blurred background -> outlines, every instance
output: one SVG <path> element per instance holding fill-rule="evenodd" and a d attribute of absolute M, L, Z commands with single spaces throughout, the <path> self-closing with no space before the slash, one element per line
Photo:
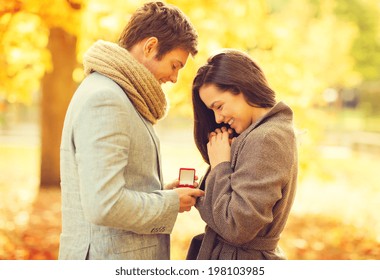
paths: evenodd
<path fill-rule="evenodd" d="M 262 67 L 279 100 L 283 100 L 293 108 L 299 144 L 300 172 L 297 196 L 286 228 L 282 235 L 281 244 L 289 259 L 380 259 L 380 217 L 377 212 L 380 204 L 380 61 L 380 2 L 376 0 L 232 0 L 179 0 L 165 2 L 177 5 L 190 19 L 199 33 L 199 54 L 194 58 L 190 58 L 185 69 L 181 71 L 178 83 L 164 88 L 170 100 L 170 113 L 155 127 L 160 137 L 165 181 L 176 179 L 179 167 L 194 167 L 200 177 L 206 168 L 194 145 L 192 133 L 193 126 L 190 93 L 192 80 L 198 67 L 218 48 L 236 48 L 248 52 Z M 0 0 L 0 259 L 57 259 L 61 226 L 59 176 L 59 149 L 62 125 L 67 106 L 76 87 L 83 77 L 81 62 L 83 54 L 96 39 L 115 41 L 132 13 L 146 1 L 129 0 Z M 184 259 L 191 237 L 203 231 L 204 224 L 194 209 L 179 215 L 172 237 L 172 259 Z"/>

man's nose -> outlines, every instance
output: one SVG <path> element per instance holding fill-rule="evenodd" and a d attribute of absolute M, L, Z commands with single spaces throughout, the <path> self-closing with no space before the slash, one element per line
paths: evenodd
<path fill-rule="evenodd" d="M 177 71 L 170 76 L 170 80 L 172 83 L 176 83 L 177 81 L 178 76 L 178 72 Z"/>

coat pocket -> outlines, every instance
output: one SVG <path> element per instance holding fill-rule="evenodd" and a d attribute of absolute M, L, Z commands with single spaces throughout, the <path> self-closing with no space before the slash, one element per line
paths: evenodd
<path fill-rule="evenodd" d="M 149 250 L 145 250 L 146 252 L 141 252 L 142 255 L 150 255 L 155 252 L 158 244 L 158 238 L 154 235 L 149 235 L 127 234 L 122 234 L 118 235 L 111 236 L 112 248 L 114 254 L 119 254 L 136 251 L 136 257 L 138 257 L 138 250 L 149 248 L 151 249 L 151 252 L 147 252 Z"/>

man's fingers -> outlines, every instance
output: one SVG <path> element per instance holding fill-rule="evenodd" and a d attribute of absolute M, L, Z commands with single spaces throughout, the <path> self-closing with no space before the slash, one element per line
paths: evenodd
<path fill-rule="evenodd" d="M 185 207 L 181 209 L 180 209 L 179 213 L 180 211 L 180 213 L 187 212 L 191 210 L 191 207 Z"/>
<path fill-rule="evenodd" d="M 204 196 L 204 191 L 203 191 L 199 189 L 191 189 L 191 192 L 189 194 L 190 196 L 195 197 L 199 197 Z"/>
<path fill-rule="evenodd" d="M 198 189 L 188 188 L 177 188 L 173 190 L 178 193 L 179 197 L 180 206 L 179 208 L 179 212 L 188 211 L 190 211 L 191 207 L 195 205 L 197 197 L 203 196 L 204 195 L 204 191 Z"/>

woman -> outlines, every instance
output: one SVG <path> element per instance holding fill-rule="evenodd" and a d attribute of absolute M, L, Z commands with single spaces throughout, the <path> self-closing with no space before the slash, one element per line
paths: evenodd
<path fill-rule="evenodd" d="M 292 110 L 282 102 L 276 103 L 274 91 L 270 88 L 261 69 L 248 55 L 236 50 L 225 50 L 207 60 L 207 64 L 200 68 L 194 80 L 192 91 L 194 118 L 194 138 L 201 155 L 210 167 L 201 184 L 205 191 L 205 196 L 198 199 L 196 206 L 207 225 L 197 259 L 285 259 L 284 255 L 277 245 L 287 220 L 294 199 L 298 167 L 296 142 L 293 124 Z"/>

